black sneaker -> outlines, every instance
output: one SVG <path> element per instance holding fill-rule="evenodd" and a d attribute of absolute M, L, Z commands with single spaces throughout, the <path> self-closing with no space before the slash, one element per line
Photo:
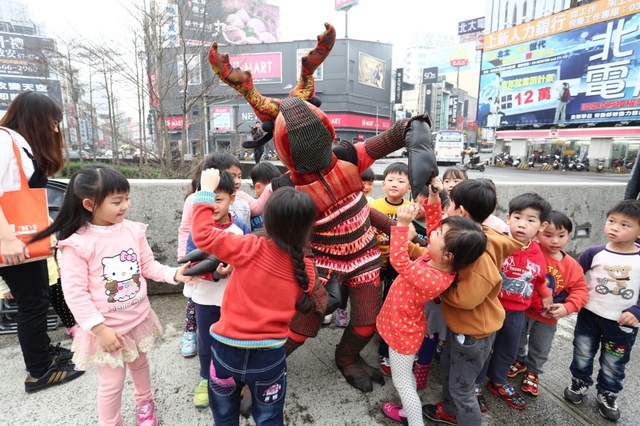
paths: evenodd
<path fill-rule="evenodd" d="M 74 353 L 68 349 L 61 346 L 61 342 L 56 345 L 57 346 L 49 345 L 49 351 L 54 361 L 59 364 L 63 364 L 67 363 L 71 361 Z"/>
<path fill-rule="evenodd" d="M 588 391 L 589 387 L 585 382 L 572 376 L 572 381 L 571 386 L 564 389 L 564 398 L 569 401 L 575 404 L 580 404 L 583 400 Z"/>
<path fill-rule="evenodd" d="M 482 393 L 482 392 L 481 388 L 479 384 L 475 384 L 475 392 L 479 407 L 481 412 L 485 412 L 488 411 L 488 405 L 486 399 Z"/>
<path fill-rule="evenodd" d="M 29 393 L 34 392 L 47 387 L 68 382 L 80 377 L 85 371 L 75 371 L 75 365 L 70 363 L 60 365 L 54 362 L 51 367 L 46 373 L 46 374 L 39 378 L 32 378 L 30 374 L 28 374 L 25 380 L 25 391 Z"/>
<path fill-rule="evenodd" d="M 598 392 L 597 396 L 597 400 L 599 404 L 599 411 L 602 416 L 609 420 L 618 421 L 620 417 L 620 412 L 617 406 L 617 394 L 612 393 L 607 391 L 601 392 L 603 393 Z"/>

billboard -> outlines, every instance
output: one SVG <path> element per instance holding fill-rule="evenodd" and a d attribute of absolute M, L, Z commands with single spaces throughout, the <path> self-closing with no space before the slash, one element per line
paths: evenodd
<path fill-rule="evenodd" d="M 359 4 L 359 0 L 334 0 L 335 8 L 336 11 L 341 11 L 350 9 L 352 6 L 357 5 Z"/>
<path fill-rule="evenodd" d="M 483 58 L 480 82 L 478 120 L 483 128 L 510 125 L 555 124 L 639 120 L 640 113 L 640 14 L 637 14 L 575 30 L 485 53 Z"/>
<path fill-rule="evenodd" d="M 251 70 L 254 84 L 267 83 L 282 83 L 282 52 L 273 52 L 271 53 L 255 53 L 229 56 L 229 60 L 232 67 L 238 67 L 244 70 Z"/>
<path fill-rule="evenodd" d="M 432 67 L 428 68 L 423 68 L 422 71 L 422 83 L 424 84 L 431 83 L 435 83 L 437 82 L 438 74 L 438 67 Z"/>
<path fill-rule="evenodd" d="M 51 56 L 54 49 L 54 43 L 52 39 L 33 36 L 5 33 L 0 32 L 0 75 L 6 75 L 44 78 L 48 77 L 46 69 L 47 56 Z"/>
<path fill-rule="evenodd" d="M 484 52 L 512 46 L 580 28 L 585 28 L 601 22 L 634 14 L 640 12 L 639 4 L 623 0 L 600 0 L 579 7 L 573 8 L 548 16 L 486 35 L 484 42 Z"/>
<path fill-rule="evenodd" d="M 382 60 L 366 54 L 359 52 L 358 73 L 358 83 L 374 87 L 381 89 L 385 88 L 386 63 Z"/>
<path fill-rule="evenodd" d="M 479 55 L 476 54 L 475 41 L 468 43 L 431 50 L 427 58 L 427 65 L 431 67 L 438 67 L 438 72 L 440 75 L 460 72 L 471 71 L 480 71 L 480 63 L 478 59 Z"/>
<path fill-rule="evenodd" d="M 232 130 L 231 107 L 227 106 L 220 107 L 212 107 L 211 110 L 212 124 L 212 128 L 216 131 L 227 131 Z"/>

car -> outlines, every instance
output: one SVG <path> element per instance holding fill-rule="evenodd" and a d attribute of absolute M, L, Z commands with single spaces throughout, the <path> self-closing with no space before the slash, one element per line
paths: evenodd
<path fill-rule="evenodd" d="M 82 160 L 89 160 L 92 158 L 90 154 L 86 151 L 83 150 L 79 152 L 80 151 L 74 150 L 70 150 L 68 151 L 64 151 L 64 154 L 67 159 L 72 160 L 79 160 L 82 155 Z"/>

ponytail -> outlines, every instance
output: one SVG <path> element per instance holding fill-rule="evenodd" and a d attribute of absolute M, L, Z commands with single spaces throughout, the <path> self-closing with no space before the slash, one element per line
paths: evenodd
<path fill-rule="evenodd" d="M 309 286 L 309 277 L 305 269 L 304 254 L 304 248 L 302 243 L 300 247 L 292 247 L 289 253 L 292 259 L 295 277 L 300 287 L 305 291 L 296 304 L 296 309 L 304 314 L 307 314 L 315 310 L 315 302 L 310 298 L 308 290 Z"/>

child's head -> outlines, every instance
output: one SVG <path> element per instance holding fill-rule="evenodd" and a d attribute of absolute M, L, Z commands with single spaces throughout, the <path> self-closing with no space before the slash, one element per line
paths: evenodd
<path fill-rule="evenodd" d="M 204 161 L 203 170 L 214 168 L 218 169 L 221 171 L 226 171 L 230 173 L 233 178 L 235 191 L 239 189 L 242 183 L 242 169 L 240 161 L 233 155 L 226 153 L 212 153 L 206 157 Z"/>
<path fill-rule="evenodd" d="M 444 190 L 448 193 L 450 193 L 454 186 L 463 181 L 469 179 L 465 170 L 457 167 L 450 167 L 446 169 L 442 179 Z"/>
<path fill-rule="evenodd" d="M 429 185 L 425 185 L 420 192 L 416 200 L 412 201 L 412 205 L 417 209 L 417 213 L 415 219 L 424 223 L 425 219 L 425 212 L 423 207 L 423 203 L 425 199 L 430 198 L 431 190 Z M 449 197 L 445 191 L 442 191 L 438 194 L 440 199 L 442 212 L 443 212 L 443 217 L 446 217 L 446 212 L 449 206 Z"/>
<path fill-rule="evenodd" d="M 316 307 L 307 292 L 309 284 L 309 278 L 305 270 L 304 255 L 304 248 L 309 236 L 316 217 L 317 209 L 315 204 L 309 195 L 290 187 L 283 187 L 274 192 L 265 205 L 263 216 L 264 220 L 264 228 L 277 247 L 289 254 L 292 259 L 295 276 L 300 286 L 305 292 L 296 305 L 296 309 L 307 314 Z"/>
<path fill-rule="evenodd" d="M 547 227 L 537 235 L 542 250 L 552 255 L 558 253 L 565 248 L 572 230 L 572 222 L 568 216 L 561 212 L 554 210 L 549 214 Z"/>
<path fill-rule="evenodd" d="M 520 242 L 526 244 L 539 232 L 544 230 L 548 223 L 548 218 L 552 210 L 551 204 L 537 194 L 533 193 L 525 193 L 511 199 L 509 203 L 509 212 L 507 215 L 507 224 L 509 225 L 511 236 Z"/>
<path fill-rule="evenodd" d="M 273 163 L 269 162 L 260 162 L 253 167 L 250 173 L 250 177 L 252 181 L 254 188 L 254 193 L 255 197 L 259 198 L 263 192 L 266 187 L 270 184 L 273 179 L 279 177 L 281 174 L 277 167 Z"/>
<path fill-rule="evenodd" d="M 605 225 L 605 233 L 608 239 L 613 243 L 627 243 L 635 241 L 635 239 L 640 238 L 640 201 L 636 200 L 625 200 L 620 202 L 607 212 L 607 217 Z"/>
<path fill-rule="evenodd" d="M 363 183 L 363 192 L 365 196 L 369 196 L 373 188 L 373 183 L 375 179 L 375 175 L 372 169 L 368 168 L 360 176 Z"/>
<path fill-rule="evenodd" d="M 34 239 L 39 239 L 60 231 L 58 239 L 66 239 L 76 232 L 88 222 L 96 225 L 107 226 L 122 222 L 125 214 L 130 205 L 129 198 L 129 184 L 126 178 L 118 171 L 104 165 L 94 164 L 80 170 L 71 177 L 58 215 L 51 226 L 34 237 Z"/>
<path fill-rule="evenodd" d="M 229 207 L 235 200 L 234 180 L 230 173 L 223 170 L 220 174 L 220 180 L 218 186 L 215 191 L 215 212 L 213 216 L 215 222 L 222 225 L 229 222 Z"/>
<path fill-rule="evenodd" d="M 447 212 L 447 216 L 463 216 L 468 217 L 479 223 L 484 222 L 494 211 L 497 203 L 497 199 L 495 187 L 492 182 L 485 179 L 467 179 L 456 185 L 449 194 L 450 200 L 450 204 Z"/>
<path fill-rule="evenodd" d="M 439 264 L 450 264 L 452 271 L 457 271 L 474 262 L 483 254 L 486 248 L 487 238 L 479 225 L 472 220 L 464 217 L 451 216 L 442 220 L 440 229 L 433 231 L 429 237 L 429 244 L 427 250 L 430 257 Z"/>
<path fill-rule="evenodd" d="M 407 164 L 401 162 L 397 162 L 389 165 L 383 172 L 383 178 L 382 187 L 386 195 L 387 201 L 391 203 L 399 203 L 410 189 L 409 184 L 409 173 Z"/>

